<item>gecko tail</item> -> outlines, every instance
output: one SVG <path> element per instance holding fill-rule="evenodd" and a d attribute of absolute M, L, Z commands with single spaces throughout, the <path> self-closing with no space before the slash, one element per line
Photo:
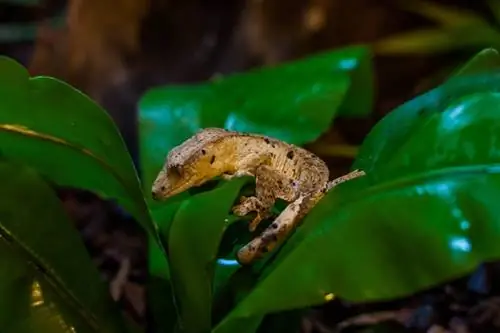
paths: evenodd
<path fill-rule="evenodd" d="M 331 181 L 327 183 L 327 191 L 331 190 L 334 187 L 340 184 L 358 177 L 365 176 L 366 174 L 365 172 L 359 169 L 350 172 L 349 173 L 334 179 Z"/>

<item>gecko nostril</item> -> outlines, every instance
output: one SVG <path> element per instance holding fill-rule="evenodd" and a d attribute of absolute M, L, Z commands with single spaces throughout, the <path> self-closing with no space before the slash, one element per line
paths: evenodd
<path fill-rule="evenodd" d="M 161 190 L 164 191 L 165 191 L 166 187 L 165 186 L 161 186 Z"/>

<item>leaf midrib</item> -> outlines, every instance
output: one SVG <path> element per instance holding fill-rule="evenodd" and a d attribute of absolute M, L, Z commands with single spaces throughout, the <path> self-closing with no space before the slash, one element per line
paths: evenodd
<path fill-rule="evenodd" d="M 427 181 L 450 176 L 451 173 L 456 177 L 478 174 L 482 174 L 487 173 L 492 174 L 496 174 L 500 173 L 500 163 L 495 163 L 493 164 L 482 164 L 470 166 L 450 167 L 446 167 L 436 170 L 414 173 L 404 177 L 396 177 L 394 180 L 386 181 L 368 187 L 360 191 L 354 193 L 347 198 L 343 198 L 342 202 L 349 201 L 349 205 L 354 201 L 360 200 L 370 196 L 375 195 L 381 192 L 392 190 L 396 188 L 408 187 L 413 185 L 425 183 Z"/>
<path fill-rule="evenodd" d="M 21 241 L 6 228 L 0 220 L 0 237 L 10 246 L 15 248 L 16 247 L 23 252 L 23 256 L 27 257 L 25 262 L 33 269 L 43 275 L 48 283 L 52 286 L 55 292 L 57 292 L 62 299 L 71 299 L 70 304 L 72 303 L 77 312 L 81 314 L 88 324 L 97 332 L 105 332 L 97 316 L 87 309 L 78 299 L 71 290 L 53 270 L 51 266 L 44 263 L 28 245 Z M 43 271 L 47 271 L 50 275 L 45 274 Z"/>
<path fill-rule="evenodd" d="M 26 126 L 14 124 L 0 124 L 0 131 L 3 131 L 17 134 L 22 136 L 26 136 L 39 139 L 70 148 L 83 154 L 95 160 L 104 168 L 112 174 L 115 179 L 117 179 L 122 187 L 131 198 L 136 197 L 134 190 L 130 188 L 124 178 L 120 174 L 115 171 L 113 167 L 100 157 L 88 149 L 76 144 L 54 136 L 32 130 Z M 136 173 L 135 175 L 136 179 L 138 179 Z M 139 186 L 137 190 L 141 190 Z M 146 209 L 146 206 L 142 207 Z"/>

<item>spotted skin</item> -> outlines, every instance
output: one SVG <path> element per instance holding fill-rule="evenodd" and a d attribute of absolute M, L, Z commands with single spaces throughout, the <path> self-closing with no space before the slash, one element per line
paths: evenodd
<path fill-rule="evenodd" d="M 219 175 L 226 179 L 245 176 L 255 177 L 256 181 L 255 196 L 241 198 L 239 204 L 233 207 L 233 213 L 238 216 L 244 216 L 252 212 L 256 212 L 256 217 L 249 223 L 249 230 L 254 231 L 261 221 L 269 217 L 271 210 L 278 198 L 290 203 L 274 223 L 279 226 L 271 232 L 267 230 L 239 251 L 240 263 L 249 263 L 260 256 L 259 252 L 268 249 L 290 232 L 309 208 L 319 200 L 318 193 L 323 193 L 329 186 L 329 172 L 325 163 L 319 157 L 304 149 L 263 135 L 230 131 L 218 128 L 205 128 L 170 151 L 162 168 L 152 186 L 152 196 L 155 200 L 162 201 L 195 186 L 199 186 Z"/>
<path fill-rule="evenodd" d="M 255 174 L 256 182 L 256 196 L 250 197 L 243 197 L 239 205 L 235 206 L 233 209 L 233 213 L 238 216 L 244 216 L 251 212 L 257 212 L 257 216 L 252 221 L 249 225 L 249 230 L 253 232 L 256 229 L 260 222 L 270 216 L 270 211 L 278 198 L 288 202 L 291 202 L 297 198 L 300 194 L 296 185 L 293 180 L 281 174 L 268 165 L 263 165 L 258 167 Z"/>

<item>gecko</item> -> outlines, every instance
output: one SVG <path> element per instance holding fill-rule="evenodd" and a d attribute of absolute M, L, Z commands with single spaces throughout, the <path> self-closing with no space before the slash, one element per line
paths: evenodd
<path fill-rule="evenodd" d="M 190 188 L 200 186 L 218 176 L 228 181 L 235 177 L 250 176 L 255 178 L 255 196 L 241 197 L 238 204 L 231 209 L 234 215 L 242 217 L 252 212 L 257 213 L 249 224 L 249 229 L 252 233 L 262 221 L 272 216 L 271 211 L 277 199 L 290 203 L 262 234 L 240 249 L 237 254 L 237 259 L 240 264 L 248 264 L 270 251 L 292 231 L 312 207 L 332 188 L 339 183 L 364 175 L 363 171 L 356 170 L 342 177 L 329 181 L 329 170 L 325 162 L 317 156 L 303 148 L 264 135 L 232 131 L 220 128 L 205 128 L 175 147 L 168 153 L 164 164 L 152 185 L 152 196 L 154 200 L 163 201 Z"/>

